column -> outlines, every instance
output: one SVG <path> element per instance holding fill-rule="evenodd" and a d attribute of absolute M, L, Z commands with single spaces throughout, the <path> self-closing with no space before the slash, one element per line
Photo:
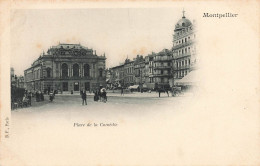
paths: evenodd
<path fill-rule="evenodd" d="M 82 77 L 83 77 L 82 71 L 84 71 L 82 69 L 83 63 L 81 63 L 79 69 L 79 76 Z"/>
<path fill-rule="evenodd" d="M 82 77 L 84 77 L 84 64 L 82 64 Z"/>

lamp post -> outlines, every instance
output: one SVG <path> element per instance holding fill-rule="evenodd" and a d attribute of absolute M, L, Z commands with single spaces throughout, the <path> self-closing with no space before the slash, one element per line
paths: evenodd
<path fill-rule="evenodd" d="M 142 92 L 142 68 L 140 66 L 140 82 L 141 84 L 140 89 L 141 94 Z"/>
<path fill-rule="evenodd" d="M 172 67 L 171 65 L 171 69 L 172 83 L 173 88 L 174 86 L 174 81 L 175 77 L 174 79 L 175 74 L 174 65 L 174 61 Z"/>

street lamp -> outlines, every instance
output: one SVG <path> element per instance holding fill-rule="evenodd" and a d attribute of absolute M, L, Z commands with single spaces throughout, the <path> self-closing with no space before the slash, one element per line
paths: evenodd
<path fill-rule="evenodd" d="M 171 69 L 172 83 L 173 85 L 172 86 L 174 87 L 174 81 L 175 77 L 174 79 L 175 74 L 174 65 L 174 61 L 172 67 L 171 65 Z"/>
<path fill-rule="evenodd" d="M 140 89 L 141 94 L 142 92 L 142 68 L 140 68 L 140 85 L 141 83 Z"/>

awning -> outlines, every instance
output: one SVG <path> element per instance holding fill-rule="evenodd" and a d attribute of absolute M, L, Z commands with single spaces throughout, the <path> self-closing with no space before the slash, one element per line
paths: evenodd
<path fill-rule="evenodd" d="M 175 82 L 175 85 L 194 85 L 198 84 L 198 83 L 200 79 L 198 78 L 199 74 L 198 75 L 198 70 L 194 70 L 190 72 L 185 76 L 181 79 L 173 81 Z"/>
<path fill-rule="evenodd" d="M 138 85 L 132 85 L 134 86 L 129 86 L 129 89 L 136 89 L 140 86 Z"/>

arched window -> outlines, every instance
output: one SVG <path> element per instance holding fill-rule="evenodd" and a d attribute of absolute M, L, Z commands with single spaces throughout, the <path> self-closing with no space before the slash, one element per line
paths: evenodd
<path fill-rule="evenodd" d="M 78 64 L 74 64 L 73 67 L 73 76 L 79 77 L 79 65 Z"/>
<path fill-rule="evenodd" d="M 51 68 L 48 67 L 46 70 L 47 74 L 47 78 L 50 78 L 51 76 Z"/>
<path fill-rule="evenodd" d="M 62 77 L 68 77 L 68 65 L 65 63 L 63 63 L 62 66 Z"/>
<path fill-rule="evenodd" d="M 88 64 L 85 64 L 84 67 L 84 75 L 85 77 L 90 76 L 90 68 Z"/>
<path fill-rule="evenodd" d="M 103 70 L 101 69 L 99 69 L 99 77 L 102 77 L 103 75 Z"/>
<path fill-rule="evenodd" d="M 39 68 L 38 70 L 38 76 L 40 79 L 41 76 L 41 72 Z"/>

